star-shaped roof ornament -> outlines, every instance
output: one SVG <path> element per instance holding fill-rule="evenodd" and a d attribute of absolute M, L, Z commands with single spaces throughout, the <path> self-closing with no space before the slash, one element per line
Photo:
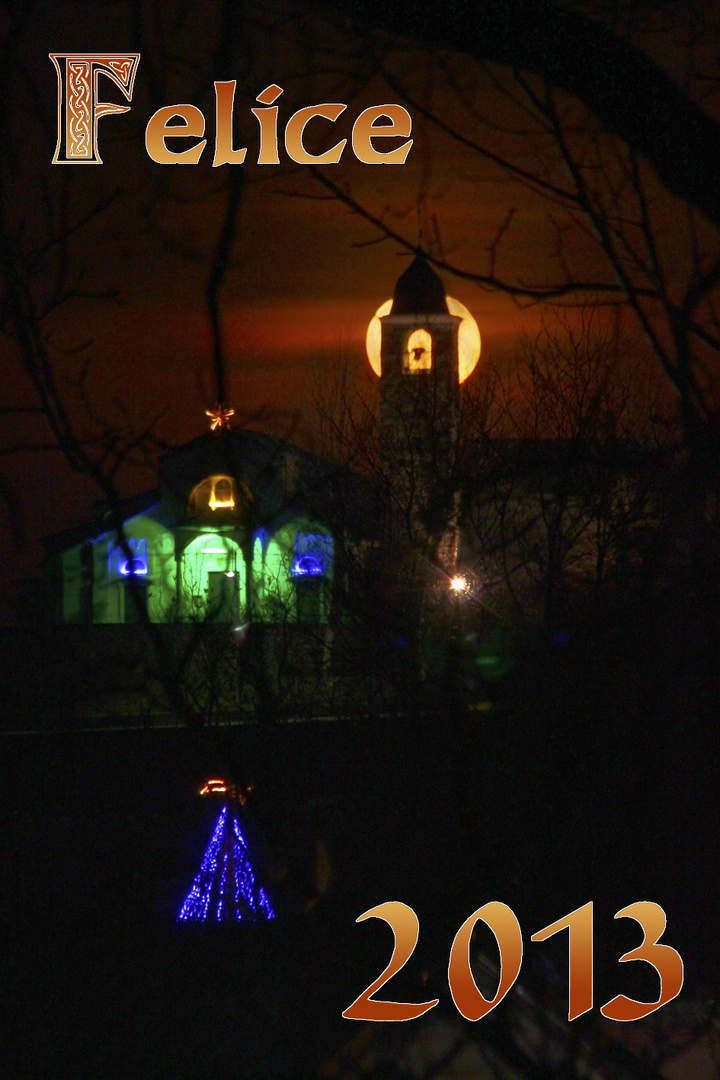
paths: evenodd
<path fill-rule="evenodd" d="M 218 431 L 224 428 L 229 430 L 230 426 L 230 419 L 234 414 L 234 409 L 217 404 L 213 410 L 206 410 L 206 415 L 211 418 L 210 429 L 214 431 Z"/>

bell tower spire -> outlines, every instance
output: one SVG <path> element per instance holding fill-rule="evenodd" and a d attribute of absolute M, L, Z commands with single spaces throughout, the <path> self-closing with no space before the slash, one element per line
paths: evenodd
<path fill-rule="evenodd" d="M 381 432 L 383 456 L 391 488 L 394 516 L 413 542 L 422 544 L 430 555 L 451 569 L 457 554 L 457 504 L 455 470 L 459 415 L 459 327 L 463 318 L 450 314 L 444 286 L 419 247 L 413 261 L 396 282 L 390 313 L 381 317 L 380 359 Z"/>

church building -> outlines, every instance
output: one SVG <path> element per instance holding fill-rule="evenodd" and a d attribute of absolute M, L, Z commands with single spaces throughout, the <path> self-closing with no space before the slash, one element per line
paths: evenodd
<path fill-rule="evenodd" d="M 340 541 L 353 546 L 378 536 L 372 481 L 275 437 L 231 428 L 231 411 L 220 408 L 210 415 L 213 429 L 160 458 L 157 488 L 104 511 L 87 524 L 46 540 L 54 622 L 94 624 L 195 622 L 321 624 L 329 622 Z M 480 354 L 477 326 L 467 310 L 447 296 L 441 282 L 420 251 L 397 282 L 392 301 L 383 305 L 369 326 L 367 346 L 370 361 L 380 377 L 380 424 L 383 460 L 391 480 L 392 512 L 399 527 L 391 535 L 394 543 L 421 543 L 449 570 L 456 559 L 457 533 L 455 494 L 450 488 L 458 421 L 460 368 L 466 378 Z M 338 497 L 345 503 L 343 538 L 333 536 Z"/>
<path fill-rule="evenodd" d="M 146 616 L 153 623 L 327 622 L 335 563 L 333 537 L 321 511 L 334 470 L 331 465 L 291 444 L 261 433 L 224 429 L 206 433 L 160 458 L 157 489 L 132 499 L 79 528 L 47 540 L 58 622 L 68 623 L 136 623 Z M 302 477 L 303 494 L 297 489 Z"/>

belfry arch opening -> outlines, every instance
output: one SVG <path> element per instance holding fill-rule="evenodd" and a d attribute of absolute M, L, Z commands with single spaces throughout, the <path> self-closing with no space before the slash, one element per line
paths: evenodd
<path fill-rule="evenodd" d="M 408 373 L 414 373 L 420 371 L 432 369 L 432 339 L 430 334 L 425 328 L 420 328 L 411 332 L 407 337 L 403 354 L 403 372 Z"/>

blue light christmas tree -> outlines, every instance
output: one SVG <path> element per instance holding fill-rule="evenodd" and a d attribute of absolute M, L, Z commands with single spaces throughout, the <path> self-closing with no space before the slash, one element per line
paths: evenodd
<path fill-rule="evenodd" d="M 266 893 L 258 884 L 250 860 L 247 845 L 242 833 L 237 814 L 226 804 L 221 810 L 199 871 L 178 915 L 178 921 L 264 921 L 275 917 Z"/>

